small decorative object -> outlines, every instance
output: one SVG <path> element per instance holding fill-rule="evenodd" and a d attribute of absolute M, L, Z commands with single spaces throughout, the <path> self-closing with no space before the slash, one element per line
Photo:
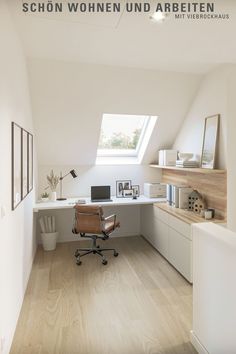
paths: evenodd
<path fill-rule="evenodd" d="M 204 202 L 203 198 L 199 198 L 199 199 L 195 201 L 194 206 L 194 207 L 193 211 L 200 214 L 202 210 L 204 210 L 206 207 L 205 200 Z"/>
<path fill-rule="evenodd" d="M 140 196 L 140 186 L 138 185 L 132 185 L 133 195 L 133 199 L 135 196 L 135 199 Z"/>
<path fill-rule="evenodd" d="M 212 218 L 216 217 L 215 216 L 215 209 L 211 208 L 209 208 L 206 210 L 212 211 Z"/>
<path fill-rule="evenodd" d="M 49 200 L 49 193 L 45 192 L 41 194 L 41 200 L 45 202 Z"/>
<path fill-rule="evenodd" d="M 196 190 L 194 190 L 189 194 L 188 201 L 188 209 L 192 211 L 194 210 L 194 205 L 197 200 L 201 198 L 201 197 L 200 193 Z"/>
<path fill-rule="evenodd" d="M 32 191 L 33 187 L 33 135 L 28 132 L 17 124 L 12 121 L 12 210 L 14 210 L 27 195 Z"/>
<path fill-rule="evenodd" d="M 57 192 L 56 191 L 52 191 L 51 194 L 51 201 L 55 202 L 57 199 Z"/>
<path fill-rule="evenodd" d="M 201 167 L 204 168 L 214 169 L 215 167 L 215 162 L 216 148 L 218 136 L 218 130 L 220 114 L 216 114 L 216 115 L 208 117 L 205 120 L 204 132 L 203 141 L 202 153 L 201 162 Z"/>
<path fill-rule="evenodd" d="M 179 152 L 178 155 L 179 159 L 185 162 L 186 161 L 188 161 L 193 158 L 194 154 L 192 153 L 183 153 Z"/>
<path fill-rule="evenodd" d="M 212 214 L 212 210 L 207 209 L 205 212 L 205 219 L 208 220 L 212 219 L 213 215 Z"/>
<path fill-rule="evenodd" d="M 205 217 L 205 213 L 206 209 L 202 209 L 200 212 L 200 216 L 204 218 Z"/>
<path fill-rule="evenodd" d="M 121 198 L 124 197 L 124 190 L 130 190 L 131 188 L 131 180 L 118 180 L 120 181 L 116 181 L 116 196 L 117 198 Z"/>
<path fill-rule="evenodd" d="M 47 180 L 49 187 L 50 188 L 52 192 L 56 192 L 56 189 L 59 183 L 60 179 L 60 177 L 56 175 L 55 175 L 53 170 L 51 170 L 50 175 L 47 175 Z"/>
<path fill-rule="evenodd" d="M 128 189 L 126 190 L 127 189 L 123 190 L 123 196 L 124 198 L 128 198 L 131 197 L 132 199 L 133 195 L 133 189 Z"/>

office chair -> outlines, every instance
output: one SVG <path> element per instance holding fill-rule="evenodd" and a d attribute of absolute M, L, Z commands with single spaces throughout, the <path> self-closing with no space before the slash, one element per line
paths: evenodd
<path fill-rule="evenodd" d="M 88 248 L 77 249 L 75 253 L 76 261 L 77 265 L 81 265 L 81 261 L 80 258 L 91 253 L 99 255 L 102 259 L 102 264 L 105 265 L 107 264 L 107 260 L 103 254 L 104 251 L 113 251 L 116 258 L 118 256 L 118 252 L 114 249 L 102 248 L 96 243 L 98 239 L 107 240 L 111 234 L 116 228 L 120 227 L 120 223 L 116 221 L 116 215 L 111 215 L 105 218 L 103 215 L 103 210 L 101 206 L 97 206 L 75 205 L 75 220 L 74 227 L 72 232 L 76 234 L 80 234 L 81 237 L 86 238 L 92 238 L 92 247 Z M 79 252 L 84 252 L 82 254 Z"/>

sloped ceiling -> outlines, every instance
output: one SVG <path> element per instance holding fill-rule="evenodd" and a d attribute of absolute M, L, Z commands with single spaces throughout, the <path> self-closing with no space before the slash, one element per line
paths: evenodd
<path fill-rule="evenodd" d="M 168 72 L 162 72 L 138 69 L 132 69 L 95 65 L 31 59 L 29 60 L 30 86 L 31 91 L 34 126 L 36 133 L 37 152 L 40 165 L 90 165 L 95 163 L 102 118 L 102 113 L 131 114 L 149 114 L 158 116 L 158 121 L 142 163 L 148 163 L 156 159 L 158 148 L 171 146 L 195 94 L 201 79 L 199 75 Z"/>
<path fill-rule="evenodd" d="M 72 14 L 65 10 L 61 13 L 22 13 L 22 0 L 10 0 L 9 5 L 27 57 L 58 60 L 81 62 L 119 66 L 186 72 L 205 73 L 216 66 L 223 63 L 234 63 L 236 59 L 235 35 L 236 31 L 236 0 L 215 0 L 215 14 L 230 15 L 229 20 L 203 20 L 175 19 L 172 13 L 163 24 L 152 23 L 149 18 L 155 8 L 156 0 L 150 1 L 153 9 L 148 13 L 128 13 L 121 8 L 121 13 L 80 13 Z M 64 4 L 72 0 L 63 0 Z M 47 3 L 46 0 L 37 1 Z M 120 2 L 124 6 L 125 0 Z M 94 0 L 95 4 L 100 0 Z M 109 0 L 103 2 L 113 2 Z"/>

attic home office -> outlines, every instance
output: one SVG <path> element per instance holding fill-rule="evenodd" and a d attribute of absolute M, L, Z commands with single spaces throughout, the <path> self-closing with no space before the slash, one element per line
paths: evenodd
<path fill-rule="evenodd" d="M 235 5 L 234 1 L 215 2 L 215 12 L 230 14 L 229 20 L 199 21 L 175 20 L 171 13 L 155 23 L 152 14 L 117 13 L 113 14 L 21 14 L 22 1 L 0 1 L 0 40 L 1 44 L 0 69 L 0 140 L 1 162 L 0 205 L 0 354 L 69 353 L 89 354 L 194 353 L 228 354 L 236 352 L 235 333 L 235 256 L 236 209 L 235 168 L 235 86 L 236 78 L 234 37 L 235 29 Z"/>

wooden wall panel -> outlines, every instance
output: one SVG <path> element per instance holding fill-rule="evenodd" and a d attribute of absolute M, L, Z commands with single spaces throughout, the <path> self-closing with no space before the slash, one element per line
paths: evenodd
<path fill-rule="evenodd" d="M 177 185 L 185 186 L 189 186 L 201 193 L 207 204 L 207 207 L 216 209 L 216 215 L 226 219 L 227 207 L 227 173 L 215 173 L 211 172 L 210 174 L 206 172 L 200 172 L 202 173 L 162 169 L 162 182 Z"/>

